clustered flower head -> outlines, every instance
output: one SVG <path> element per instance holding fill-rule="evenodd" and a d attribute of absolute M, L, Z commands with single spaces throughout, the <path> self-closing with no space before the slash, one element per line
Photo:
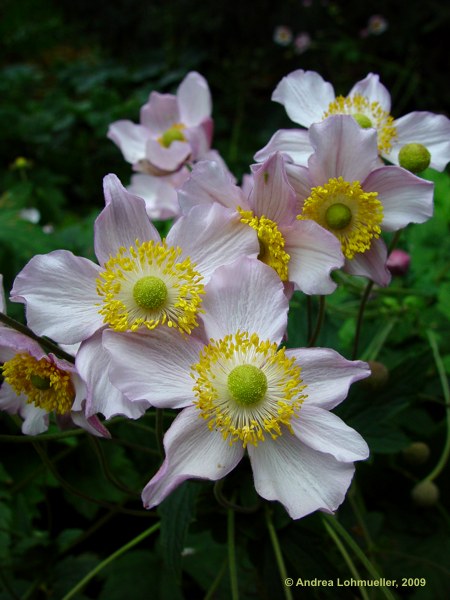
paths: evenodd
<path fill-rule="evenodd" d="M 374 73 L 354 86 L 347 97 L 335 96 L 333 88 L 316 73 L 296 71 L 281 80 L 272 98 L 284 105 L 289 116 L 305 129 L 279 130 L 257 155 L 240 187 L 219 154 L 212 150 L 211 96 L 204 77 L 189 72 L 174 95 L 152 92 L 141 112 L 140 125 L 125 120 L 111 124 L 108 134 L 137 172 L 127 190 L 112 173 L 104 178 L 105 206 L 94 223 L 96 263 L 63 250 L 33 257 L 16 277 L 9 299 L 24 304 L 31 338 L 7 326 L 0 327 L 0 358 L 4 380 L 0 393 L 0 408 L 22 416 L 24 434 L 44 432 L 53 413 L 61 425 L 69 421 L 96 435 L 109 436 L 98 415 L 106 419 L 119 415 L 136 420 L 153 407 L 173 410 L 176 415 L 164 437 L 165 461 L 142 491 L 144 506 L 155 507 L 186 479 L 220 480 L 246 459 L 250 462 L 256 491 L 263 499 L 280 501 L 294 520 L 317 510 L 334 512 L 344 499 L 355 470 L 354 462 L 366 459 L 370 451 L 362 437 L 331 411 L 347 397 L 351 384 L 370 375 L 370 366 L 361 360 L 348 360 L 328 347 L 287 348 L 287 327 L 292 293 L 329 295 L 337 288 L 334 272 L 340 269 L 387 286 L 394 268 L 381 235 L 430 218 L 433 212 L 433 185 L 416 174 L 426 166 L 442 170 L 450 158 L 449 121 L 443 116 L 417 112 L 395 120 L 390 113 L 390 96 Z M 176 218 L 162 239 L 151 218 Z M 5 313 L 5 301 L 0 293 L 0 312 Z"/>

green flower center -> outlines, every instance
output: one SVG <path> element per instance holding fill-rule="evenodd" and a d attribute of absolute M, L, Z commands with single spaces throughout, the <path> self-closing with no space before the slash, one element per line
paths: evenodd
<path fill-rule="evenodd" d="M 244 406 L 250 406 L 258 403 L 264 398 L 268 385 L 266 376 L 259 368 L 252 365 L 245 364 L 236 367 L 229 373 L 227 383 L 228 389 L 231 395 L 236 402 Z"/>
<path fill-rule="evenodd" d="M 335 203 L 328 207 L 326 211 L 325 218 L 328 225 L 331 229 L 336 229 L 338 230 L 343 229 L 348 226 L 351 221 L 352 217 L 352 213 L 349 207 L 342 203 Z"/>
<path fill-rule="evenodd" d="M 34 374 L 33 373 L 30 377 L 30 381 L 33 386 L 37 389 L 42 391 L 49 390 L 51 386 L 50 378 L 48 377 L 44 377 Z"/>
<path fill-rule="evenodd" d="M 160 136 L 159 140 L 162 146 L 169 148 L 174 141 L 187 141 L 181 130 L 185 127 L 181 124 L 176 124 L 167 130 Z"/>
<path fill-rule="evenodd" d="M 431 158 L 430 153 L 426 147 L 421 144 L 415 143 L 410 143 L 404 145 L 401 149 L 398 157 L 400 166 L 408 170 L 413 173 L 418 173 L 428 168 Z"/>
<path fill-rule="evenodd" d="M 136 282 L 133 288 L 133 297 L 137 305 L 141 308 L 148 310 L 156 310 L 162 307 L 166 300 L 168 294 L 166 285 L 160 278 L 152 276 L 145 276 Z"/>
<path fill-rule="evenodd" d="M 371 119 L 366 115 L 362 113 L 357 113 L 352 115 L 359 125 L 360 127 L 364 129 L 373 127 L 373 125 Z"/>

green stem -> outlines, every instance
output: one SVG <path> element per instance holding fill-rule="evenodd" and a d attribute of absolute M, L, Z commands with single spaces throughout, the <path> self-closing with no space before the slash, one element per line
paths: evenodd
<path fill-rule="evenodd" d="M 276 531 L 272 521 L 271 514 L 271 510 L 266 503 L 265 507 L 265 511 L 266 523 L 271 541 L 273 550 L 275 555 L 278 568 L 285 595 L 286 600 L 294 600 L 290 589 L 285 582 L 287 578 L 287 573 L 281 549 Z"/>
<path fill-rule="evenodd" d="M 57 433 L 48 434 L 30 435 L 16 435 L 0 434 L 0 442 L 27 443 L 39 441 L 39 442 L 59 440 L 69 437 L 79 436 L 87 433 L 86 430 L 80 428 Z"/>
<path fill-rule="evenodd" d="M 230 507 L 227 512 L 227 521 L 228 543 L 228 556 L 231 592 L 232 600 L 239 600 L 239 590 L 237 572 L 236 556 L 235 537 L 235 511 Z"/>
<path fill-rule="evenodd" d="M 325 313 L 325 296 L 319 296 L 319 308 L 316 325 L 314 331 L 309 339 L 308 343 L 308 347 L 314 346 L 317 340 L 321 330 L 323 324 Z"/>
<path fill-rule="evenodd" d="M 117 480 L 111 471 L 108 464 L 104 453 L 98 438 L 89 435 L 88 440 L 94 450 L 99 462 L 101 468 L 107 480 L 116 488 L 130 496 L 140 496 L 140 492 L 131 489 Z"/>
<path fill-rule="evenodd" d="M 380 574 L 359 546 L 346 530 L 339 522 L 336 518 L 330 515 L 322 514 L 322 520 L 332 526 L 341 539 L 345 541 L 347 545 L 359 559 L 373 579 L 381 580 L 381 576 Z M 389 600 L 396 600 L 395 596 L 392 593 L 387 587 L 381 586 L 379 587 L 383 592 L 385 597 Z"/>
<path fill-rule="evenodd" d="M 447 463 L 450 453 L 450 391 L 447 377 L 444 365 L 441 358 L 435 334 L 431 330 L 427 330 L 427 335 L 433 354 L 436 366 L 439 376 L 446 406 L 446 423 L 447 427 L 446 440 L 440 459 L 432 471 L 424 479 L 424 481 L 432 481 L 437 478 Z"/>
<path fill-rule="evenodd" d="M 62 600 L 69 600 L 75 596 L 79 592 L 102 570 L 115 560 L 149 536 L 160 528 L 160 522 L 153 525 L 120 548 L 99 564 L 93 569 L 81 580 L 64 596 Z"/>
<path fill-rule="evenodd" d="M 248 507 L 239 505 L 225 497 L 223 494 L 223 489 L 225 478 L 217 481 L 216 482 L 213 488 L 213 491 L 215 498 L 220 505 L 226 509 L 231 509 L 237 512 L 249 514 L 253 513 L 257 511 L 260 505 L 259 501 L 253 505 Z"/>
<path fill-rule="evenodd" d="M 365 307 L 373 287 L 374 283 L 373 281 L 369 281 L 367 284 L 361 299 L 357 320 L 352 358 L 354 361 L 358 355 L 358 348 L 362 325 L 364 314 Z"/>
<path fill-rule="evenodd" d="M 23 324 L 0 312 L 0 321 L 4 323 L 8 326 L 38 342 L 41 347 L 48 352 L 52 352 L 59 357 L 64 359 L 73 364 L 75 363 L 74 357 L 63 350 L 56 344 L 45 338 L 37 336 L 33 331 Z"/>
<path fill-rule="evenodd" d="M 220 569 L 216 577 L 205 595 L 204 600 L 213 600 L 215 597 L 215 593 L 219 585 L 225 574 L 227 566 L 227 560 L 225 559 L 222 564 Z"/>
<path fill-rule="evenodd" d="M 325 519 L 323 523 L 327 532 L 334 542 L 339 551 L 344 559 L 352 575 L 357 581 L 361 580 L 361 577 L 353 561 L 338 536 Z M 363 600 L 369 600 L 369 597 L 363 586 L 362 588 L 361 586 L 360 591 Z"/>
<path fill-rule="evenodd" d="M 161 457 L 164 457 L 164 449 L 163 440 L 164 436 L 163 419 L 163 410 L 156 408 L 155 411 L 155 425 L 156 443 L 158 451 Z"/>

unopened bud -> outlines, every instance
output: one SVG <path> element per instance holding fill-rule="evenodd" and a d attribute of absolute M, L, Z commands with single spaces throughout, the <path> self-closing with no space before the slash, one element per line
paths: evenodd
<path fill-rule="evenodd" d="M 386 265 L 389 270 L 393 276 L 402 276 L 406 274 L 409 268 L 411 259 L 409 254 L 404 251 L 400 249 L 394 249 L 388 257 Z"/>
<path fill-rule="evenodd" d="M 432 506 L 436 504 L 439 498 L 439 489 L 435 483 L 431 481 L 422 481 L 414 486 L 411 492 L 411 496 L 413 500 L 416 505 L 424 507 L 428 507 Z"/>
<path fill-rule="evenodd" d="M 377 361 L 367 361 L 371 371 L 371 375 L 362 381 L 363 385 L 368 387 L 373 390 L 378 390 L 383 388 L 386 384 L 389 378 L 389 371 L 385 365 Z"/>
<path fill-rule="evenodd" d="M 406 462 L 412 465 L 419 465 L 425 463 L 428 459 L 430 455 L 430 448 L 426 443 L 418 441 L 420 442 L 414 442 L 409 446 L 405 449 L 402 452 L 403 457 Z"/>
<path fill-rule="evenodd" d="M 430 165 L 431 155 L 427 148 L 421 144 L 415 143 L 410 143 L 404 145 L 401 149 L 398 156 L 400 166 L 408 170 L 413 173 L 418 173 L 426 169 Z"/>

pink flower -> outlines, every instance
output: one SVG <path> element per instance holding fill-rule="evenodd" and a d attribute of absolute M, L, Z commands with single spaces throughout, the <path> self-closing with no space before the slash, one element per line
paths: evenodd
<path fill-rule="evenodd" d="M 15 279 L 11 300 L 25 303 L 28 325 L 39 335 L 45 335 L 59 343 L 69 344 L 82 343 L 77 353 L 76 364 L 90 391 L 87 404 L 87 414 L 102 413 L 109 418 L 115 414 L 124 414 L 132 418 L 141 416 L 148 405 L 129 404 L 110 384 L 107 375 L 108 356 L 102 350 L 102 332 L 107 327 L 121 331 L 169 326 L 188 335 L 197 326 L 205 286 L 215 268 L 245 255 L 256 256 L 258 244 L 254 234 L 243 224 L 237 229 L 229 214 L 221 206 L 196 207 L 173 226 L 164 241 L 148 219 L 144 200 L 128 193 L 114 174 L 104 179 L 106 205 L 95 222 L 95 251 L 99 264 L 63 250 L 33 257 Z"/>
<path fill-rule="evenodd" d="M 208 284 L 205 299 L 204 336 L 184 338 L 165 328 L 139 336 L 105 333 L 105 343 L 112 356 L 111 378 L 132 401 L 140 402 L 150 398 L 160 407 L 186 404 L 163 438 L 166 456 L 161 468 L 145 487 L 142 497 L 147 509 L 157 505 L 187 478 L 219 480 L 234 469 L 247 452 L 252 468 L 256 490 L 264 499 L 281 501 L 292 518 L 297 519 L 316 510 L 335 511 L 343 500 L 354 473 L 353 461 L 367 459 L 369 449 L 358 433 L 346 425 L 330 411 L 346 397 L 350 384 L 371 374 L 365 362 L 346 360 L 333 350 L 317 348 L 287 350 L 278 347 L 286 330 L 288 305 L 281 282 L 274 271 L 259 261 L 243 259 L 235 264 L 218 269 Z"/>
<path fill-rule="evenodd" d="M 212 135 L 211 98 L 207 82 L 201 75 L 195 72 L 190 72 L 181 83 L 175 95 L 151 92 L 148 103 L 142 106 L 139 125 L 123 120 L 112 123 L 108 131 L 108 136 L 121 150 L 126 161 L 132 164 L 136 170 L 153 175 L 162 176 L 175 172 L 187 162 L 196 160 L 204 156 L 210 147 Z"/>
<path fill-rule="evenodd" d="M 387 251 L 384 243 L 380 237 L 381 231 L 395 231 L 404 227 L 409 223 L 423 223 L 433 215 L 433 184 L 420 178 L 397 166 L 380 166 L 377 150 L 377 137 L 374 129 L 362 129 L 350 116 L 336 115 L 310 127 L 309 131 L 310 141 L 314 151 L 308 162 L 308 167 L 287 165 L 289 179 L 296 191 L 301 211 L 298 219 L 314 220 L 334 234 L 339 240 L 345 257 L 345 270 L 349 273 L 368 277 L 380 285 L 387 285 L 390 280 L 390 274 L 386 267 Z"/>
<path fill-rule="evenodd" d="M 297 54 L 301 54 L 310 48 L 312 42 L 311 37 L 307 32 L 302 32 L 297 34 L 295 38 L 293 43 L 294 45 L 294 49 Z"/>
<path fill-rule="evenodd" d="M 235 184 L 229 174 L 218 163 L 200 162 L 194 168 L 190 178 L 179 191 L 180 204 L 183 210 L 188 210 L 197 205 L 209 206 L 213 203 L 217 203 L 227 208 L 231 218 L 238 229 L 243 223 L 256 232 L 260 248 L 259 258 L 275 270 L 283 282 L 292 282 L 295 288 L 309 294 L 329 294 L 337 287 L 330 277 L 330 272 L 343 266 L 343 257 L 336 239 L 313 221 L 300 221 L 296 219 L 298 209 L 295 192 L 287 179 L 283 157 L 279 153 L 271 155 L 263 164 L 254 166 L 252 181 L 246 179 L 247 194 Z"/>
<path fill-rule="evenodd" d="M 402 276 L 406 274 L 409 269 L 411 258 L 409 254 L 404 251 L 400 249 L 394 249 L 388 257 L 386 265 L 390 272 L 394 276 Z"/>
<path fill-rule="evenodd" d="M 374 128 L 378 135 L 378 150 L 380 155 L 391 163 L 399 164 L 399 152 L 407 144 L 419 144 L 425 147 L 431 155 L 430 166 L 439 171 L 443 171 L 450 158 L 450 120 L 445 116 L 422 111 L 410 113 L 398 119 L 391 117 L 391 99 L 388 90 L 380 83 L 378 74 L 369 73 L 366 78 L 356 83 L 346 97 L 340 96 L 336 97 L 333 86 L 324 80 L 318 73 L 299 69 L 284 77 L 278 85 L 272 95 L 272 100 L 282 104 L 291 120 L 306 128 L 320 122 L 331 115 L 348 114 L 354 117 L 362 128 Z M 296 164 L 305 165 L 311 151 L 304 130 L 281 130 L 274 135 L 267 145 L 254 156 L 257 161 L 262 161 L 271 153 L 278 150 L 287 153 Z"/>

